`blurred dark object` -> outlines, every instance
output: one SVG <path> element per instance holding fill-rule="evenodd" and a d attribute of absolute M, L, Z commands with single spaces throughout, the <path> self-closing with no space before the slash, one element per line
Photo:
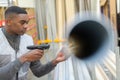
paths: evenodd
<path fill-rule="evenodd" d="M 33 50 L 34 49 L 38 49 L 43 50 L 51 48 L 50 47 L 50 45 L 46 44 L 40 44 L 42 45 L 37 45 L 27 46 L 27 49 Z"/>
<path fill-rule="evenodd" d="M 120 13 L 118 13 L 117 16 L 117 26 L 118 36 L 120 39 Z M 120 46 L 120 40 L 118 40 L 118 46 Z"/>

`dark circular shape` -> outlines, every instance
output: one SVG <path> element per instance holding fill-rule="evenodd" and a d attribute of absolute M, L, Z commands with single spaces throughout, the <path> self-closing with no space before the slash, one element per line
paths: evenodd
<path fill-rule="evenodd" d="M 74 54 L 75 52 L 75 56 L 81 59 L 85 59 L 90 57 L 96 54 L 96 53 L 99 49 L 101 46 L 102 48 L 102 46 L 107 39 L 108 38 L 108 34 L 106 29 L 105 29 L 103 25 L 95 21 L 89 20 L 85 21 L 79 23 L 71 30 L 69 38 L 69 43 L 72 43 L 74 47 L 73 52 Z"/>

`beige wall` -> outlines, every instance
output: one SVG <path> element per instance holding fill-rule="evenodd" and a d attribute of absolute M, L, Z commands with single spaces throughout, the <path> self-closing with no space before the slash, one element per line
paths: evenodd
<path fill-rule="evenodd" d="M 34 8 L 35 7 L 34 2 L 36 1 L 32 0 L 10 0 L 13 1 L 19 5 L 17 6 L 29 8 Z M 8 6 L 8 0 L 0 0 L 0 6 Z"/>
<path fill-rule="evenodd" d="M 120 0 L 117 0 L 117 11 L 119 14 L 120 10 Z"/>
<path fill-rule="evenodd" d="M 36 1 L 32 0 L 18 0 L 18 5 L 21 7 L 33 7 L 31 8 L 35 7 L 34 2 Z"/>
<path fill-rule="evenodd" d="M 8 1 L 6 0 L 0 0 L 0 6 L 8 6 Z"/>

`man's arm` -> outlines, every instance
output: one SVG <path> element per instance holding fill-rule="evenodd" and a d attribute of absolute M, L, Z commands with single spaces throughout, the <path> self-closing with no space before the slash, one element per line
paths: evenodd
<path fill-rule="evenodd" d="M 20 69 L 25 62 L 32 62 L 38 60 L 42 57 L 43 53 L 43 51 L 42 50 L 38 50 L 36 49 L 37 50 L 32 50 L 29 52 L 23 55 L 18 59 L 17 59 L 14 61 L 9 63 L 2 67 L 0 67 L 0 80 L 11 80 L 16 74 Z"/>
<path fill-rule="evenodd" d="M 20 68 L 23 64 L 18 60 L 20 59 L 16 59 L 15 61 L 9 63 L 3 67 L 0 67 L 0 80 L 11 80 L 14 76 L 20 69 Z"/>
<path fill-rule="evenodd" d="M 31 70 L 35 76 L 40 77 L 48 73 L 53 70 L 58 63 L 64 61 L 65 59 L 65 55 L 64 57 L 63 53 L 59 53 L 55 59 L 50 62 L 46 63 L 48 64 L 42 65 L 39 60 L 35 61 L 36 62 L 31 62 L 30 67 Z"/>
<path fill-rule="evenodd" d="M 55 65 L 54 66 L 52 62 L 48 62 L 47 64 L 42 65 L 40 61 L 38 59 L 37 61 L 31 62 L 30 67 L 31 70 L 35 76 L 40 77 L 48 73 L 54 69 Z"/>

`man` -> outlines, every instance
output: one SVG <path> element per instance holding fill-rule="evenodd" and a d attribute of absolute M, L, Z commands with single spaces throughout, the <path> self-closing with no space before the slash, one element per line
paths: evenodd
<path fill-rule="evenodd" d="M 26 47 L 33 44 L 32 38 L 26 34 L 23 33 L 25 33 L 28 26 L 29 18 L 26 11 L 19 7 L 15 6 L 10 6 L 5 12 L 5 17 L 6 25 L 2 28 L 0 30 L 0 80 L 27 80 L 27 75 L 29 67 L 30 68 L 34 75 L 38 77 L 40 77 L 48 73 L 52 70 L 53 70 L 56 65 L 60 62 L 64 61 L 65 60 L 65 56 L 61 53 L 58 54 L 56 58 L 44 65 L 41 64 L 39 60 L 43 55 L 44 54 L 43 50 L 39 50 L 37 49 L 29 51 Z"/>

